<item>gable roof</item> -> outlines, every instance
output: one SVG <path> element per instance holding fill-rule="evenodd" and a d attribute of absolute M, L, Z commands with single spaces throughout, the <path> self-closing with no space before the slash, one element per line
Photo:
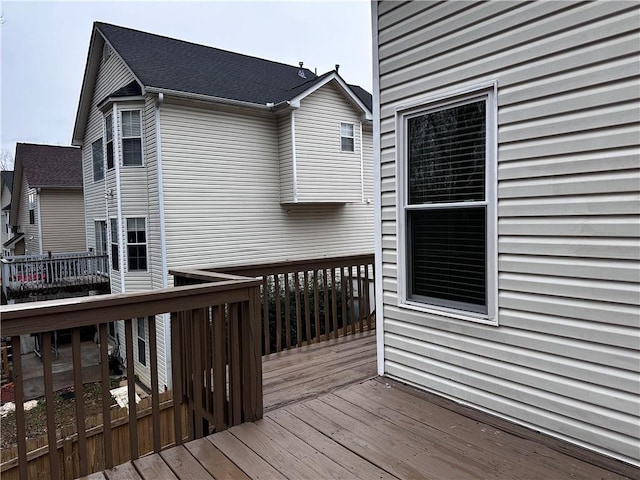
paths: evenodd
<path fill-rule="evenodd" d="M 16 171 L 21 165 L 22 174 L 26 176 L 28 184 L 32 188 L 40 187 L 61 188 L 83 188 L 81 149 L 74 147 L 18 143 L 16 147 Z"/>
<path fill-rule="evenodd" d="M 2 183 L 8 186 L 9 191 L 12 191 L 13 185 L 13 171 L 2 171 L 0 172 Z"/>
<path fill-rule="evenodd" d="M 305 91 L 312 89 L 320 82 L 327 82 L 327 76 L 337 79 L 343 92 L 367 118 L 371 117 L 371 96 L 361 88 L 348 85 L 335 71 L 318 76 L 308 69 L 272 61 L 105 23 L 95 22 L 73 136 L 73 144 L 81 144 L 90 101 L 87 97 L 91 95 L 101 55 L 102 46 L 105 41 L 125 63 L 135 78 L 143 93 L 153 93 L 186 94 L 220 101 L 224 100 L 265 109 L 286 105 L 289 100 L 303 97 Z M 127 92 L 133 91 L 131 84 L 126 87 Z"/>

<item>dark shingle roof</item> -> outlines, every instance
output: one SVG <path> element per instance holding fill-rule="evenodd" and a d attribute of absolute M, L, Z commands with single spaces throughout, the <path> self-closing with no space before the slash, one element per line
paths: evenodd
<path fill-rule="evenodd" d="M 2 178 L 2 180 L 8 187 L 10 192 L 13 188 L 13 171 L 2 171 L 0 174 Z"/>
<path fill-rule="evenodd" d="M 354 85 L 349 85 L 349 86 L 357 97 L 361 100 L 370 112 L 372 112 L 372 95 L 360 86 Z"/>
<path fill-rule="evenodd" d="M 83 186 L 81 148 L 33 144 L 19 143 L 16 146 L 16 153 L 15 157 L 16 163 L 20 162 L 30 187 L 59 187 L 75 188 Z"/>
<path fill-rule="evenodd" d="M 108 24 L 96 22 L 96 27 L 104 36 L 131 69 L 137 78 L 144 86 L 221 98 L 264 105 L 271 103 L 277 104 L 293 98 L 323 79 L 325 75 L 318 77 L 310 70 L 210 47 Z M 301 71 L 305 78 L 300 76 Z"/>

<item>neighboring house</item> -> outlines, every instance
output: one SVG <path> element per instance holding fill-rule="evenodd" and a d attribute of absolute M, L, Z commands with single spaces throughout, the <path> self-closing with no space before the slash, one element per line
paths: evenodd
<path fill-rule="evenodd" d="M 3 248 L 10 251 L 12 255 L 39 255 L 51 253 L 81 252 L 86 250 L 86 241 L 84 223 L 81 152 L 80 148 L 18 143 L 16 149 L 10 213 L 10 224 L 13 229 L 13 237 L 4 244 Z"/>
<path fill-rule="evenodd" d="M 638 112 L 640 71 L 637 2 L 422 2 L 373 2 L 375 136 L 378 211 L 377 232 L 378 312 L 383 312 L 383 328 L 379 329 L 379 372 L 568 441 L 636 465 L 640 463 L 640 317 Z"/>
<path fill-rule="evenodd" d="M 0 205 L 1 209 L 0 214 L 0 245 L 4 245 L 13 236 L 12 233 L 9 222 L 9 218 L 11 205 L 11 196 L 13 181 L 13 171 L 2 171 L 0 174 Z M 3 247 L 1 253 L 4 255 L 9 255 L 11 251 Z"/>
<path fill-rule="evenodd" d="M 334 70 L 318 77 L 310 70 L 102 23 L 94 24 L 72 142 L 82 147 L 84 178 L 87 246 L 111 255 L 111 284 L 113 292 L 130 292 L 172 286 L 169 268 L 207 264 L 247 264 L 365 253 L 373 251 L 373 181 L 371 96 L 361 88 L 348 85 Z M 159 345 L 160 385 L 170 385 L 170 351 Z M 148 383 L 147 357 L 136 350 L 136 371 Z M 162 343 L 168 338 L 168 317 L 159 322 L 158 337 Z M 144 319 L 138 325 L 143 348 L 149 331 Z"/>

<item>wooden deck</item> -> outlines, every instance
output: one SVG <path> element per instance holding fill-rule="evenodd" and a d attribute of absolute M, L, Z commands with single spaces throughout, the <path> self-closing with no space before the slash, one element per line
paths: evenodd
<path fill-rule="evenodd" d="M 617 463 L 614 469 L 627 477 L 549 448 L 554 442 L 533 432 L 384 378 L 375 378 L 375 331 L 346 339 L 326 342 L 271 356 L 264 360 L 264 386 L 265 414 L 262 420 L 237 426 L 225 431 L 86 477 L 93 479 L 191 479 L 254 478 L 258 479 L 385 478 L 431 478 L 436 479 L 465 478 L 528 479 L 584 478 L 589 479 L 638 478 L 638 470 Z"/>

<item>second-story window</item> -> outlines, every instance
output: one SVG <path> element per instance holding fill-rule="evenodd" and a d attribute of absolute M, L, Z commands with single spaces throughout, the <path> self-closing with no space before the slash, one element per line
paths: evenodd
<path fill-rule="evenodd" d="M 35 223 L 35 196 L 32 192 L 29 195 L 29 223 L 32 225 L 36 224 Z"/>
<path fill-rule="evenodd" d="M 124 166 L 138 166 L 142 165 L 142 148 L 141 125 L 141 117 L 140 110 L 122 111 L 122 161 Z"/>
<path fill-rule="evenodd" d="M 113 270 L 119 270 L 119 249 L 118 224 L 117 219 L 113 218 L 110 221 L 111 247 L 111 262 Z"/>
<path fill-rule="evenodd" d="M 127 218 L 127 251 L 128 267 L 129 271 L 143 271 L 147 269 L 147 256 L 146 233 L 146 223 L 145 218 Z"/>
<path fill-rule="evenodd" d="M 355 141 L 354 136 L 354 124 L 350 123 L 344 123 L 344 122 L 340 124 L 341 144 L 341 151 L 346 152 L 354 152 Z"/>
<path fill-rule="evenodd" d="M 93 175 L 93 180 L 96 181 L 102 180 L 104 177 L 104 165 L 103 144 L 102 137 L 100 139 L 92 143 L 92 153 Z"/>
<path fill-rule="evenodd" d="M 113 118 L 111 114 L 105 116 L 105 140 L 106 144 L 107 164 L 107 169 L 112 169 L 114 166 L 114 160 L 113 137 Z"/>

